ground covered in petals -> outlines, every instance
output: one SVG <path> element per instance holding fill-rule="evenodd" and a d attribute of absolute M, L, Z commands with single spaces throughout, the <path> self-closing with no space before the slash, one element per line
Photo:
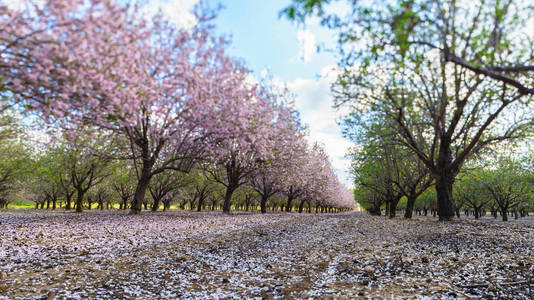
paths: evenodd
<path fill-rule="evenodd" d="M 467 298 L 476 297 L 529 299 L 534 296 L 534 223 L 532 222 L 457 221 L 445 223 L 425 219 L 406 220 L 367 216 L 359 213 L 335 214 L 236 214 L 171 212 L 161 213 L 146 213 L 139 216 L 129 216 L 121 212 L 89 212 L 80 215 L 62 212 L 2 211 L 0 217 L 0 299 L 29 299 L 54 295 L 58 298 L 81 299 L 94 298 L 105 299 L 128 298 L 148 299 L 163 298 L 349 298 L 366 297 L 398 298 L 418 297 L 445 298 L 454 297 Z"/>

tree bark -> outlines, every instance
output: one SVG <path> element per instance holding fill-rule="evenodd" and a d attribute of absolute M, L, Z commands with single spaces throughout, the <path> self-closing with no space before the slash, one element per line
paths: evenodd
<path fill-rule="evenodd" d="M 286 209 L 284 210 L 287 212 L 291 212 L 292 208 L 292 202 L 293 198 L 292 196 L 288 196 Z"/>
<path fill-rule="evenodd" d="M 261 212 L 262 214 L 266 213 L 267 207 L 266 208 L 268 199 L 265 194 L 261 196 L 260 205 Z"/>
<path fill-rule="evenodd" d="M 77 213 L 81 213 L 83 210 L 82 205 L 84 193 L 83 190 L 77 189 L 76 207 L 76 211 Z"/>
<path fill-rule="evenodd" d="M 231 205 L 231 201 L 232 195 L 235 189 L 237 188 L 232 185 L 229 185 L 226 190 L 223 207 L 223 213 L 230 213 Z"/>
<path fill-rule="evenodd" d="M 407 198 L 407 202 L 404 218 L 409 219 L 411 219 L 413 214 L 414 205 L 417 198 L 415 195 L 409 195 Z"/>
<path fill-rule="evenodd" d="M 503 207 L 501 212 L 502 214 L 502 221 L 506 221 L 504 222 L 508 221 L 508 215 L 507 211 L 508 211 L 507 207 Z"/>
<path fill-rule="evenodd" d="M 157 196 L 154 200 L 154 202 L 151 208 L 152 213 L 153 212 L 156 212 L 158 209 L 160 204 L 160 200 Z"/>
<path fill-rule="evenodd" d="M 151 177 L 151 172 L 153 163 L 144 161 L 141 175 L 138 182 L 130 210 L 130 214 L 140 214 L 142 209 L 142 205 L 144 201 L 145 196 Z"/>
<path fill-rule="evenodd" d="M 389 211 L 389 217 L 391 218 L 395 218 L 396 216 L 396 211 L 399 200 L 400 202 L 400 197 L 394 198 L 392 197 L 390 202 Z"/>
<path fill-rule="evenodd" d="M 202 197 L 199 197 L 197 208 L 197 212 L 201 212 L 202 207 L 204 200 L 205 199 L 201 196 Z"/>
<path fill-rule="evenodd" d="M 299 205 L 299 209 L 298 212 L 300 213 L 304 212 L 303 211 L 305 200 L 301 200 Z"/>
<path fill-rule="evenodd" d="M 70 210 L 71 208 L 71 201 L 72 195 L 70 195 L 66 194 L 65 197 L 65 210 Z"/>
<path fill-rule="evenodd" d="M 122 200 L 122 207 L 120 207 L 124 210 L 126 210 L 127 209 L 128 197 L 123 197 Z"/>
<path fill-rule="evenodd" d="M 437 176 L 436 181 L 435 187 L 437 195 L 438 209 L 438 215 L 440 221 L 449 221 L 453 219 L 455 213 L 452 195 L 453 177 L 448 174 L 443 174 L 444 173 L 449 173 L 445 171 L 442 174 L 441 176 Z"/>

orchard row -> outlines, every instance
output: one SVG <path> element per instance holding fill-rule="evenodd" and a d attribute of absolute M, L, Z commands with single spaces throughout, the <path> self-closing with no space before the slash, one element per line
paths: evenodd
<path fill-rule="evenodd" d="M 324 209 L 350 209 L 355 205 L 351 194 L 338 180 L 322 147 L 308 145 L 305 131 L 285 89 L 255 78 L 240 61 L 227 54 L 228 41 L 215 33 L 212 23 L 216 13 L 200 5 L 195 10 L 197 22 L 192 28 L 179 28 L 159 14 L 148 20 L 141 6 L 126 6 L 120 1 L 60 1 L 54 0 L 32 5 L 29 0 L 20 10 L 0 5 L 0 95 L 2 100 L 4 153 L 19 153 L 2 165 L 2 206 L 14 199 L 32 198 L 36 204 L 61 200 L 70 209 L 72 201 L 77 211 L 93 201 L 102 207 L 115 197 L 122 209 L 129 205 L 132 213 L 138 214 L 150 201 L 153 211 L 162 205 L 168 209 L 171 203 L 194 199 L 189 206 L 203 207 L 211 198 L 212 208 L 221 205 L 224 212 L 229 212 L 233 204 L 257 207 L 263 212 L 276 202 L 289 211 L 297 202 L 301 212 L 305 204 Z M 49 128 L 46 144 L 32 143 L 25 137 L 36 132 L 25 128 L 37 115 Z M 24 119 L 17 122 L 17 114 L 22 114 Z"/>

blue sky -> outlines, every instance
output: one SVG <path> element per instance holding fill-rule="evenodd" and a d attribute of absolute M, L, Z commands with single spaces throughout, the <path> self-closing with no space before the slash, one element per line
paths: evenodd
<path fill-rule="evenodd" d="M 267 1 L 253 0 L 228 0 L 223 3 L 224 8 L 215 22 L 219 32 L 231 35 L 232 39 L 231 54 L 244 59 L 248 67 L 260 78 L 266 69 L 275 77 L 287 83 L 288 87 L 296 94 L 296 105 L 300 112 L 304 123 L 308 125 L 310 132 L 310 142 L 318 141 L 323 144 L 330 156 L 339 177 L 348 186 L 352 185 L 348 173 L 349 161 L 343 158 L 351 144 L 342 138 L 339 128 L 336 123 L 337 113 L 331 108 L 332 102 L 329 92 L 329 86 L 335 75 L 330 70 L 335 66 L 336 60 L 333 54 L 329 52 L 315 53 L 317 43 L 323 43 L 331 47 L 335 46 L 333 33 L 319 26 L 317 21 L 313 21 L 305 26 L 293 24 L 286 19 L 278 17 L 280 10 L 290 4 L 290 0 L 271 0 Z"/>
<path fill-rule="evenodd" d="M 237 56 L 245 58 L 248 66 L 255 72 L 259 72 L 268 66 L 274 75 L 284 80 L 293 80 L 299 77 L 312 77 L 320 73 L 323 66 L 335 64 L 335 60 L 330 53 L 321 53 L 312 57 L 310 61 L 305 63 L 298 57 L 299 45 L 297 38 L 298 31 L 304 29 L 290 22 L 284 18 L 278 18 L 279 11 L 289 4 L 290 0 L 271 0 L 267 1 L 255 0 L 228 0 L 224 2 L 224 8 L 215 22 L 220 32 L 229 33 L 232 37 L 232 43 L 231 52 Z"/>

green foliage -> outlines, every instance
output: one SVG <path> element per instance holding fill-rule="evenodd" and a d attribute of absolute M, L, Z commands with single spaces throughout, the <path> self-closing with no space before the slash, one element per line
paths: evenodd
<path fill-rule="evenodd" d="M 17 195 L 23 186 L 23 183 L 34 169 L 34 163 L 32 159 L 31 150 L 23 141 L 24 131 L 20 124 L 18 119 L 12 116 L 8 113 L 0 116 L 0 208 L 6 205 L 10 202 L 17 199 L 21 195 Z"/>
<path fill-rule="evenodd" d="M 436 190 L 434 189 L 428 189 L 420 195 L 417 199 L 415 204 L 415 208 L 419 210 L 424 210 L 437 209 L 437 197 Z"/>
<path fill-rule="evenodd" d="M 355 199 L 358 203 L 362 209 L 374 215 L 380 215 L 382 210 L 385 203 L 384 199 L 378 196 L 372 189 L 361 186 L 357 186 L 354 190 Z"/>
<path fill-rule="evenodd" d="M 288 6 L 281 11 L 279 15 L 280 17 L 284 16 L 293 21 L 304 22 L 305 18 L 312 15 L 316 14 L 323 17 L 324 12 L 323 7 L 331 1 L 329 0 L 294 0 L 292 5 Z"/>

